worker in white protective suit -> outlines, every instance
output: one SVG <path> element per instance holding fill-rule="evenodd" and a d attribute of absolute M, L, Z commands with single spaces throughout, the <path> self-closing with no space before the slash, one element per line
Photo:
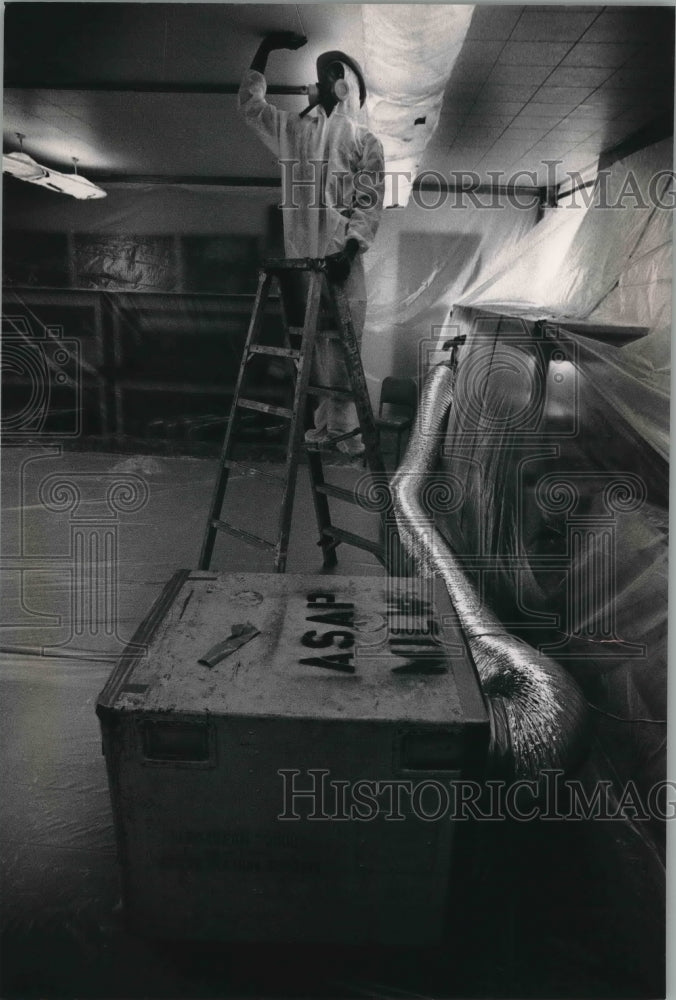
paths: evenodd
<path fill-rule="evenodd" d="M 245 121 L 279 159 L 282 170 L 282 211 L 286 257 L 326 257 L 329 277 L 343 283 L 357 339 L 361 341 L 366 309 L 366 295 L 362 255 L 372 244 L 380 221 L 384 191 L 384 160 L 381 142 L 355 119 L 367 94 L 359 64 L 341 52 L 326 52 L 317 59 L 318 84 L 310 89 L 310 107 L 300 114 L 282 111 L 267 102 L 264 72 L 270 52 L 276 49 L 297 49 L 306 43 L 306 38 L 293 32 L 275 32 L 264 39 L 240 85 L 238 107 Z M 326 398 L 321 400 L 314 413 L 315 427 L 306 433 L 307 440 L 319 442 L 342 436 L 335 446 L 347 454 L 359 454 L 363 449 L 354 402 Z M 321 307 L 313 376 L 319 384 L 334 388 L 347 388 L 349 381 L 335 325 L 323 301 Z"/>

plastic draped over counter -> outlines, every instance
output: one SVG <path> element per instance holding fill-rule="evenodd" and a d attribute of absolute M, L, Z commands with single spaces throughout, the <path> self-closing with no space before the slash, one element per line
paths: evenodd
<path fill-rule="evenodd" d="M 669 143 L 660 143 L 614 164 L 603 181 L 607 200 L 574 209 L 557 209 L 521 241 L 514 252 L 458 299 L 451 321 L 468 338 L 460 350 L 456 389 L 441 459 L 450 499 L 438 516 L 440 528 L 485 603 L 508 628 L 569 669 L 581 685 L 597 719 L 597 742 L 587 771 L 610 781 L 617 801 L 631 780 L 645 803 L 652 787 L 665 778 L 667 647 L 668 465 L 672 222 L 668 206 L 673 185 Z M 651 852 L 664 846 L 664 826 L 637 814 L 636 836 Z"/>
<path fill-rule="evenodd" d="M 388 178 L 386 182 L 385 205 L 406 205 L 425 149 L 437 127 L 446 85 L 467 33 L 474 9 L 474 5 L 416 4 L 366 4 L 361 7 L 364 32 L 364 67 L 368 93 L 366 108 L 368 125 L 383 143 Z M 392 175 L 396 172 L 406 175 L 398 177 L 397 188 L 393 186 Z"/>
<path fill-rule="evenodd" d="M 438 515 L 439 527 L 486 606 L 507 628 L 571 671 L 596 711 L 597 746 L 590 766 L 600 768 L 618 796 L 631 779 L 645 802 L 653 786 L 664 778 L 667 649 L 668 465 L 655 451 L 646 447 L 598 389 L 605 379 L 605 363 L 576 350 L 578 338 L 511 319 L 483 316 L 473 323 L 459 363 L 455 397 L 440 461 L 450 497 Z M 637 826 L 638 837 L 663 844 L 664 828 L 644 821 Z"/>
<path fill-rule="evenodd" d="M 531 319 L 545 319 L 564 328 L 578 355 L 603 374 L 597 381 L 598 391 L 640 438 L 667 460 L 668 446 L 674 180 L 672 171 L 671 140 L 665 140 L 619 161 L 599 176 L 586 207 L 582 202 L 585 193 L 578 191 L 579 205 L 555 210 L 520 242 L 516 254 L 500 258 L 497 267 L 456 300 L 455 320 L 463 326 L 472 321 L 466 310 Z"/>

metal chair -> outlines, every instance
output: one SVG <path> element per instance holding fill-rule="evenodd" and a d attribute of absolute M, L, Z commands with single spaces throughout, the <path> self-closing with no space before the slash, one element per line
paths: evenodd
<path fill-rule="evenodd" d="M 418 404 L 418 387 L 414 379 L 409 377 L 401 378 L 389 376 L 382 381 L 379 405 L 378 415 L 375 419 L 376 425 L 382 430 L 390 431 L 396 434 L 396 467 L 400 463 L 401 439 L 404 432 L 410 430 Z M 381 414 L 385 406 L 409 411 L 406 413 L 395 413 L 385 417 Z"/>

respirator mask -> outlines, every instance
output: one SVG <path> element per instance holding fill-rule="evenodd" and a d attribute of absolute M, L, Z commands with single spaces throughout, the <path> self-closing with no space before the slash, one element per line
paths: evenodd
<path fill-rule="evenodd" d="M 343 77 L 339 77 L 335 79 L 326 79 L 307 86 L 308 106 L 300 114 L 301 118 L 308 114 L 314 107 L 321 103 L 323 96 L 327 93 L 331 95 L 339 102 L 344 102 L 349 97 L 349 86 L 347 80 Z M 341 63 L 337 62 L 330 65 L 340 66 L 343 73 L 345 73 L 345 69 Z"/>

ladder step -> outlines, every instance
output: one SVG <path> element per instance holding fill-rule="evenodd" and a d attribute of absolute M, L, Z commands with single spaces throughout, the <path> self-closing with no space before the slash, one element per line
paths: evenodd
<path fill-rule="evenodd" d="M 361 428 L 357 427 L 350 431 L 340 434 L 332 435 L 317 441 L 309 440 L 304 440 L 303 445 L 307 451 L 319 452 L 324 451 L 334 451 L 338 450 L 336 446 L 340 442 L 353 438 L 361 433 Z M 363 455 L 364 451 L 352 457 L 359 457 L 359 454 Z"/>
<path fill-rule="evenodd" d="M 269 550 L 275 550 L 276 543 L 262 538 L 228 523 L 218 519 L 213 519 L 211 523 L 214 528 L 224 531 L 250 544 Z"/>
<path fill-rule="evenodd" d="M 240 397 L 236 406 L 282 417 L 291 420 L 293 416 L 293 412 L 291 409 Z"/>
<path fill-rule="evenodd" d="M 351 490 L 328 483 L 317 484 L 314 488 L 316 492 L 337 499 L 354 504 L 362 507 L 361 499 L 362 497 L 366 503 L 366 499 L 363 494 L 359 494 L 356 490 Z"/>
<path fill-rule="evenodd" d="M 263 261 L 263 267 L 266 272 L 275 273 L 282 271 L 325 271 L 326 269 L 324 258 L 315 258 L 305 257 L 303 258 L 269 258 Z"/>
<path fill-rule="evenodd" d="M 308 394 L 343 400 L 351 401 L 354 397 L 352 392 L 348 390 L 338 389 L 320 386 L 308 386 L 307 390 Z"/>
<path fill-rule="evenodd" d="M 286 485 L 286 479 L 279 475 L 229 459 L 225 459 L 222 463 L 223 467 L 233 471 L 241 471 L 253 477 L 260 477 L 281 485 Z"/>
<path fill-rule="evenodd" d="M 323 529 L 322 534 L 331 538 L 337 543 L 344 542 L 355 547 L 358 547 L 369 551 L 379 559 L 382 557 L 382 545 L 372 540 L 363 537 L 341 528 L 333 526 Z"/>
<path fill-rule="evenodd" d="M 284 348 L 257 344 L 251 346 L 249 350 L 249 354 L 256 354 L 277 357 L 291 358 L 296 360 L 300 358 L 300 351 L 289 348 Z"/>

